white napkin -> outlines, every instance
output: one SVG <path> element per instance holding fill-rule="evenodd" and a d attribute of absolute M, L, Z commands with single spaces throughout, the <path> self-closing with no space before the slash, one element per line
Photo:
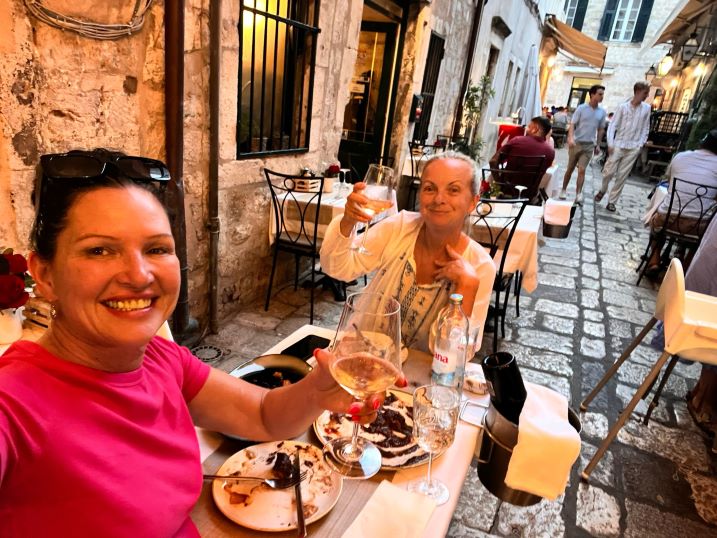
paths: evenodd
<path fill-rule="evenodd" d="M 394 538 L 414 538 L 421 535 L 436 505 L 432 499 L 417 493 L 410 492 L 403 488 L 394 485 L 384 479 L 348 529 L 343 533 L 342 538 L 363 538 L 384 536 Z"/>
<path fill-rule="evenodd" d="M 527 397 L 519 418 L 518 440 L 511 457 L 505 479 L 505 484 L 511 488 L 532 493 L 554 501 L 565 489 L 571 468 L 579 455 L 581 443 L 579 433 L 568 423 L 568 404 L 565 397 L 551 389 L 526 382 Z"/>
<path fill-rule="evenodd" d="M 571 210 L 573 204 L 572 201 L 562 201 L 560 200 L 548 199 L 545 204 L 544 209 L 543 218 L 546 223 L 552 225 L 566 225 L 569 223 Z"/>
<path fill-rule="evenodd" d="M 479 395 L 483 395 L 487 394 L 487 386 L 481 366 L 477 364 L 468 362 L 465 367 L 464 390 Z"/>

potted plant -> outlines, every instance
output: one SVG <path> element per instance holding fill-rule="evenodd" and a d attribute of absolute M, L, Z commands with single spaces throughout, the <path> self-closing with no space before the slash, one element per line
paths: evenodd
<path fill-rule="evenodd" d="M 477 134 L 479 125 L 483 111 L 489 99 L 495 95 L 495 91 L 492 87 L 492 80 L 489 76 L 484 75 L 477 85 L 470 84 L 466 92 L 463 105 L 465 129 L 465 139 L 455 143 L 454 149 L 468 155 L 475 160 L 479 160 L 481 151 L 483 147 L 483 142 Z"/>

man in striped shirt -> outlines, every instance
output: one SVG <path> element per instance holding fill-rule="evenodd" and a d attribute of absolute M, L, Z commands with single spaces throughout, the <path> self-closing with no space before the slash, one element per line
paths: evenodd
<path fill-rule="evenodd" d="M 644 102 L 649 93 L 649 84 L 643 81 L 634 84 L 634 94 L 632 99 L 619 105 L 613 119 L 610 123 L 607 130 L 608 159 L 604 166 L 602 185 L 595 197 L 595 202 L 600 202 L 607 191 L 610 182 L 614 177 L 614 183 L 609 195 L 608 203 L 606 209 L 612 212 L 616 211 L 616 203 L 620 196 L 626 180 L 648 136 L 651 106 Z"/>

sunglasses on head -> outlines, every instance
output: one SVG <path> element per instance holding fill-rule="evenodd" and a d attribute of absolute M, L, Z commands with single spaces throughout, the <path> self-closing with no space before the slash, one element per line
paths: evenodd
<path fill-rule="evenodd" d="M 94 183 L 99 183 L 109 175 L 120 176 L 138 183 L 152 184 L 161 191 L 165 188 L 170 179 L 170 172 L 164 163 L 158 160 L 136 156 L 126 156 L 109 152 L 105 154 L 79 151 L 72 151 L 67 153 L 42 155 L 40 159 L 41 170 L 40 181 L 40 196 L 36 203 L 38 207 L 48 189 L 62 186 L 70 188 L 79 184 Z"/>

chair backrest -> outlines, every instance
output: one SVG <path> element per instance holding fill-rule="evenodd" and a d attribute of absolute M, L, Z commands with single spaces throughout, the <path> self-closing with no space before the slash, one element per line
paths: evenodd
<path fill-rule="evenodd" d="M 409 142 L 409 153 L 411 161 L 411 177 L 418 179 L 427 160 L 434 154 L 442 152 L 445 148 L 439 145 L 425 144 L 413 141 L 415 142 Z"/>
<path fill-rule="evenodd" d="M 526 198 L 502 199 L 489 199 L 481 198 L 474 213 L 470 217 L 471 223 L 470 236 L 489 251 L 490 257 L 494 258 L 497 252 L 502 249 L 502 255 L 497 268 L 497 279 L 502 278 L 507 255 L 515 230 L 528 202 Z"/>
<path fill-rule="evenodd" d="M 307 177 L 280 173 L 265 168 L 264 172 L 270 189 L 274 211 L 275 237 L 276 241 L 317 248 L 317 235 L 320 218 L 321 199 L 323 190 L 324 178 L 319 176 L 311 176 Z M 308 192 L 296 186 L 306 185 L 307 180 L 317 182 Z"/>
<path fill-rule="evenodd" d="M 445 150 L 454 150 L 458 146 L 463 145 L 467 143 L 467 138 L 463 136 L 441 135 L 440 134 L 436 136 L 436 146 L 441 146 Z"/>
<path fill-rule="evenodd" d="M 665 332 L 665 342 L 669 342 L 674 332 L 683 318 L 685 313 L 685 285 L 684 274 L 681 262 L 677 258 L 673 258 L 660 287 L 657 298 L 654 317 L 663 321 Z"/>
<path fill-rule="evenodd" d="M 682 237 L 696 241 L 700 239 L 717 211 L 717 188 L 675 177 L 670 188 L 670 198 L 664 224 L 662 230 L 665 235 L 676 237 Z"/>
<path fill-rule="evenodd" d="M 545 155 L 531 156 L 512 154 L 504 154 L 502 151 L 499 155 L 499 168 L 489 168 L 482 171 L 483 179 L 487 181 L 489 175 L 501 185 L 501 191 L 504 196 L 515 198 L 519 197 L 528 199 L 532 203 L 537 202 L 539 195 L 538 191 L 544 171 Z M 515 186 L 527 187 L 521 194 Z"/>

